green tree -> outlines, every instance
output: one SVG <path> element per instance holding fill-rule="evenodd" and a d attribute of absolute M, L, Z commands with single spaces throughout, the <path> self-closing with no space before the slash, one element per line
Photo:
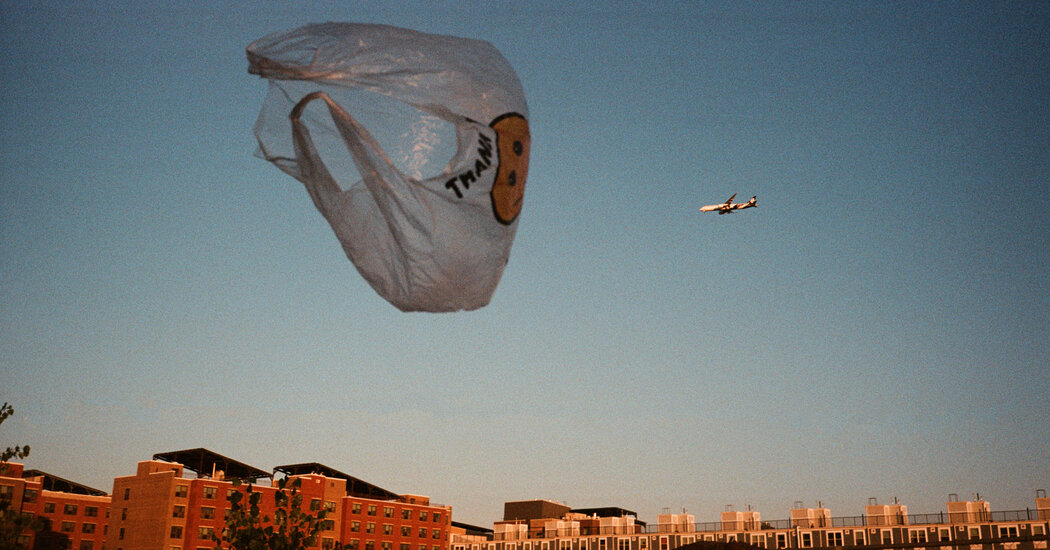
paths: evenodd
<path fill-rule="evenodd" d="M 29 455 L 30 449 L 29 445 L 19 446 L 12 447 L 7 447 L 0 455 L 0 474 L 3 474 L 7 468 L 6 462 L 13 458 L 22 459 Z M 2 424 L 6 419 L 14 414 L 13 406 L 5 402 L 0 408 L 0 424 Z"/>
<path fill-rule="evenodd" d="M 38 532 L 42 530 L 45 524 L 39 517 L 23 515 L 20 510 L 14 507 L 12 502 L 0 495 L 0 550 L 12 550 L 20 548 L 17 542 L 17 537 L 27 530 Z M 29 455 L 30 448 L 27 444 L 23 446 L 8 447 L 0 453 L 0 475 L 4 474 L 7 468 L 6 462 L 12 458 L 23 459 Z M 5 402 L 0 408 L 0 424 L 14 414 L 14 407 Z"/>
<path fill-rule="evenodd" d="M 259 505 L 263 495 L 253 490 L 252 485 L 248 484 L 245 492 L 237 491 L 230 494 L 231 509 L 220 537 L 213 534 L 212 539 L 220 550 L 303 550 L 316 546 L 320 532 L 324 529 L 328 512 L 324 509 L 317 510 L 315 516 L 302 510 L 303 497 L 299 492 L 302 480 L 283 478 L 278 481 L 277 490 L 274 494 L 275 511 L 272 518 L 261 513 Z M 331 550 L 341 550 L 341 545 L 334 545 Z M 241 485 L 236 479 L 233 483 L 236 488 Z"/>

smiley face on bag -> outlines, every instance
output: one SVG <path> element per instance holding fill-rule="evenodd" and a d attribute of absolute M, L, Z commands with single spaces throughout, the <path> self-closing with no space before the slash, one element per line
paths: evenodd
<path fill-rule="evenodd" d="M 515 220 L 521 211 L 528 169 L 530 145 L 530 136 L 528 123 L 524 117 L 516 113 L 507 113 L 494 120 L 490 125 L 496 131 L 499 165 L 491 192 L 492 206 L 496 218 L 501 224 L 509 225 Z"/>

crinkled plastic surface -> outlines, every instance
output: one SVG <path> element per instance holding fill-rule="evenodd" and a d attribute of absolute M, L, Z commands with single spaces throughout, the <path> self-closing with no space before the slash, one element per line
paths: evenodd
<path fill-rule="evenodd" d="M 430 34 L 382 25 L 325 22 L 267 36 L 248 45 L 249 72 L 269 80 L 269 92 L 255 127 L 261 156 L 304 184 L 313 202 L 332 227 L 347 256 L 376 292 L 401 310 L 441 312 L 478 309 L 488 304 L 507 264 L 521 209 L 528 167 L 530 141 L 527 106 L 519 80 L 510 65 L 492 45 L 482 41 Z"/>

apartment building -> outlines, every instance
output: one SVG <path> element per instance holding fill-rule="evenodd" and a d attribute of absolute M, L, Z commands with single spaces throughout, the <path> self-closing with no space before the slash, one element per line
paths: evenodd
<path fill-rule="evenodd" d="M 273 495 L 279 489 L 274 473 L 298 481 L 303 510 L 314 513 L 323 509 L 327 512 L 318 544 L 323 549 L 340 543 L 352 550 L 448 550 L 451 507 L 432 505 L 426 496 L 394 493 L 318 463 L 292 464 L 275 467 L 273 474 L 205 449 L 190 449 L 154 455 L 153 459 L 138 463 L 136 475 L 114 478 L 109 532 L 105 548 L 112 550 L 195 550 L 216 547 L 211 537 L 220 536 L 230 507 L 229 496 L 235 492 L 245 492 L 248 486 L 261 495 L 260 508 L 262 514 L 272 516 L 275 508 Z"/>
<path fill-rule="evenodd" d="M 1050 530 L 1050 500 L 1044 491 L 1037 492 L 1034 509 L 995 512 L 983 498 L 962 501 L 952 494 L 943 513 L 913 515 L 904 504 L 879 505 L 871 499 L 861 516 L 836 517 L 823 505 L 808 509 L 797 503 L 785 520 L 763 520 L 758 510 L 724 511 L 719 522 L 697 523 L 691 514 L 660 514 L 655 525 L 639 521 L 634 511 L 616 507 L 575 509 L 553 501 L 520 501 L 504 503 L 504 519 L 494 522 L 492 530 L 452 522 L 450 507 L 432 504 L 426 495 L 397 494 L 318 463 L 282 465 L 267 472 L 202 448 L 155 454 L 151 460 L 139 462 L 135 475 L 115 477 L 111 494 L 13 463 L 5 464 L 0 475 L 0 501 L 19 512 L 45 519 L 49 528 L 41 534 L 21 533 L 18 545 L 37 550 L 212 550 L 216 545 L 210 538 L 221 533 L 230 504 L 227 498 L 235 491 L 245 491 L 248 484 L 261 495 L 262 513 L 273 516 L 277 476 L 298 481 L 304 511 L 329 511 L 318 545 L 321 549 L 340 543 L 352 550 L 692 550 L 705 543 L 743 543 L 766 549 L 851 548 L 865 550 L 1047 550 Z"/>
<path fill-rule="evenodd" d="M 24 465 L 17 463 L 3 463 L 0 475 L 0 500 L 19 513 L 43 519 L 47 528 L 41 533 L 37 534 L 30 531 L 17 535 L 16 543 L 26 548 L 73 550 L 102 550 L 106 535 L 106 527 L 110 504 L 109 496 L 103 491 L 85 486 L 39 470 L 25 470 Z"/>
<path fill-rule="evenodd" d="M 870 501 L 863 516 L 833 517 L 827 507 L 806 508 L 795 506 L 786 520 L 762 521 L 758 511 L 723 512 L 721 522 L 698 524 L 691 514 L 662 514 L 655 525 L 646 525 L 636 520 L 632 511 L 615 508 L 564 511 L 548 502 L 505 506 L 505 511 L 537 510 L 561 512 L 560 517 L 543 518 L 525 514 L 506 514 L 504 520 L 495 522 L 491 540 L 481 542 L 475 537 L 453 535 L 450 550 L 670 550 L 678 548 L 702 547 L 706 543 L 742 543 L 768 549 L 846 548 L 948 550 L 1046 550 L 1050 531 L 1050 500 L 1043 490 L 1037 494 L 1035 509 L 993 512 L 986 500 L 967 501 L 949 500 L 946 513 L 909 515 L 904 504 L 880 505 Z"/>

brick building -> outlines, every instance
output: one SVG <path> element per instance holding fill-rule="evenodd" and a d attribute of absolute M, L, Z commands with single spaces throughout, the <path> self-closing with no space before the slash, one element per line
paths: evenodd
<path fill-rule="evenodd" d="M 113 550 L 194 550 L 215 547 L 210 537 L 221 534 L 230 505 L 227 499 L 232 492 L 245 491 L 247 483 L 262 496 L 260 506 L 262 514 L 272 516 L 277 483 L 270 473 L 204 449 L 192 449 L 154 455 L 153 460 L 139 462 L 135 475 L 114 478 L 112 508 L 106 549 Z M 304 511 L 315 512 L 323 509 L 328 511 L 319 543 L 322 548 L 334 546 L 337 541 L 353 550 L 447 550 L 452 508 L 430 504 L 428 496 L 397 494 L 318 463 L 277 466 L 273 472 L 301 483 L 299 490 Z M 193 478 L 185 476 L 185 472 L 194 472 Z"/>
<path fill-rule="evenodd" d="M 0 499 L 19 513 L 42 518 L 47 526 L 43 532 L 36 534 L 28 531 L 17 536 L 17 543 L 25 547 L 43 550 L 57 549 L 64 550 L 102 550 L 105 539 L 110 500 L 106 493 L 38 470 L 25 470 L 23 465 L 18 463 L 4 463 L 0 479 Z"/>
<path fill-rule="evenodd" d="M 1050 541 L 1050 500 L 1042 490 L 1036 492 L 1035 508 L 1007 511 L 992 511 L 989 503 L 980 499 L 963 503 L 951 494 L 946 513 L 930 514 L 909 514 L 905 505 L 897 504 L 882 506 L 870 501 L 862 516 L 833 517 L 827 507 L 803 508 L 799 502 L 790 512 L 788 519 L 764 521 L 757 511 L 723 512 L 721 522 L 696 523 L 692 514 L 661 514 L 653 526 L 637 521 L 633 512 L 618 508 L 572 509 L 549 501 L 513 502 L 505 504 L 505 519 L 495 522 L 492 535 L 486 540 L 453 533 L 450 550 L 702 550 L 740 543 L 763 549 L 946 550 L 1046 550 Z"/>

